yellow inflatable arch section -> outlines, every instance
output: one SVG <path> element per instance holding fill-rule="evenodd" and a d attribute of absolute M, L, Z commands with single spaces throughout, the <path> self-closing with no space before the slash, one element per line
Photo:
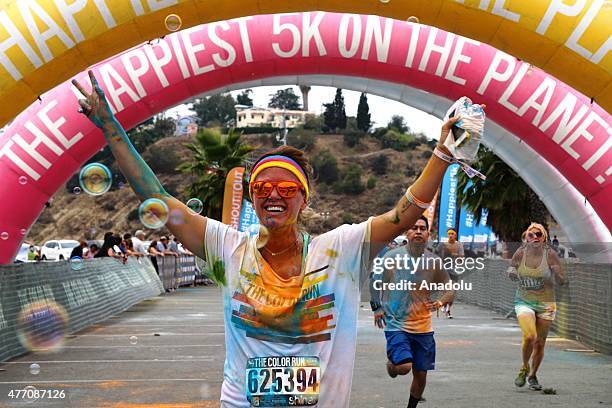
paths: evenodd
<path fill-rule="evenodd" d="M 401 20 L 414 16 L 423 24 L 434 26 L 486 43 L 541 68 L 591 98 L 608 112 L 612 112 L 612 37 L 612 3 L 608 0 L 0 0 L 0 127 L 8 122 L 44 92 L 93 64 L 138 44 L 168 34 L 164 21 L 168 14 L 178 14 L 182 20 L 182 29 L 203 23 L 253 15 L 318 10 L 378 15 Z"/>

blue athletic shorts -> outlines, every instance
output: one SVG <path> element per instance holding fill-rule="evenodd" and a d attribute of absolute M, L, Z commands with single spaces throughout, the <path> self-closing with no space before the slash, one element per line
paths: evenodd
<path fill-rule="evenodd" d="M 435 361 L 436 347 L 433 332 L 416 334 L 402 331 L 385 331 L 385 335 L 387 342 L 387 355 L 392 364 L 398 365 L 412 361 L 413 369 L 419 371 L 427 371 L 435 369 Z"/>

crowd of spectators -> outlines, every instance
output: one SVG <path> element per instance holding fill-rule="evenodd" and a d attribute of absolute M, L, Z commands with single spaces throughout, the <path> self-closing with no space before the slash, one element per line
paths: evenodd
<path fill-rule="evenodd" d="M 176 237 L 172 236 L 162 236 L 149 242 L 145 240 L 145 233 L 141 230 L 137 230 L 133 236 L 129 233 L 125 233 L 123 236 L 110 232 L 105 233 L 102 246 L 98 249 L 96 244 L 92 244 L 85 258 L 92 258 L 113 257 L 121 260 L 125 262 L 130 257 L 140 258 L 149 255 L 153 261 L 157 256 L 172 256 L 177 257 L 181 255 L 194 255 L 182 246 Z M 84 257 L 78 253 L 88 246 L 85 241 L 81 241 L 81 247 L 76 247 L 71 255 Z"/>

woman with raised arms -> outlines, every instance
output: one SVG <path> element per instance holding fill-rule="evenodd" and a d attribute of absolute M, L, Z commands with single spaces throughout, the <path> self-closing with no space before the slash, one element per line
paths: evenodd
<path fill-rule="evenodd" d="M 268 152 L 257 160 L 250 173 L 249 191 L 257 216 L 267 231 L 267 240 L 261 234 L 251 237 L 215 220 L 193 214 L 187 206 L 167 193 L 151 169 L 136 151 L 123 128 L 112 113 L 103 91 L 90 70 L 91 93 L 75 80 L 74 84 L 85 97 L 79 100 L 80 111 L 101 129 L 122 172 L 140 199 L 158 198 L 164 201 L 170 210 L 182 214 L 182 222 L 167 225 L 168 229 L 194 254 L 224 267 L 223 290 L 226 354 L 221 399 L 221 407 L 291 406 L 348 407 L 355 353 L 357 316 L 361 283 L 366 279 L 368 262 L 376 253 L 376 243 L 386 243 L 413 225 L 432 199 L 452 158 L 443 144 L 456 118 L 449 120 L 442 126 L 440 141 L 422 174 L 389 211 L 357 224 L 344 225 L 314 238 L 299 230 L 297 222 L 311 195 L 311 166 L 301 150 L 286 146 Z"/>

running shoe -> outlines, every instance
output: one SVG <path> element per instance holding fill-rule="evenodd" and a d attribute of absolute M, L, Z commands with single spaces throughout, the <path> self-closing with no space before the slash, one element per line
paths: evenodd
<path fill-rule="evenodd" d="M 526 384 L 526 379 L 529 369 L 528 367 L 523 367 L 519 372 L 519 373 L 514 382 L 517 387 L 522 387 Z"/>
<path fill-rule="evenodd" d="M 538 391 L 542 390 L 542 386 L 540 385 L 536 376 L 532 376 L 534 377 L 529 377 L 527 380 L 529 384 L 529 389 L 534 391 Z"/>

